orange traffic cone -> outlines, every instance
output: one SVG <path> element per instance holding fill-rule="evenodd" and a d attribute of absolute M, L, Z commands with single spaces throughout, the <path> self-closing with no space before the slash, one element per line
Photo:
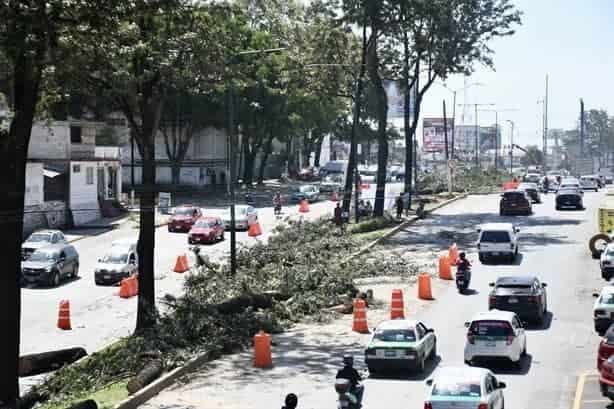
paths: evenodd
<path fill-rule="evenodd" d="M 448 253 L 448 258 L 450 262 L 451 265 L 456 265 L 459 257 L 459 252 L 456 243 L 455 243 L 449 248 Z"/>
<path fill-rule="evenodd" d="M 249 226 L 248 235 L 250 237 L 255 237 L 261 235 L 262 233 L 260 226 L 258 221 L 256 221 Z"/>
<path fill-rule="evenodd" d="M 189 268 L 186 255 L 182 254 L 177 257 L 176 263 L 175 267 L 173 271 L 179 273 L 183 273 L 189 270 Z"/>
<path fill-rule="evenodd" d="M 138 287 L 138 276 L 135 274 L 129 278 L 131 286 L 131 292 L 132 296 L 137 296 L 139 292 Z"/>
<path fill-rule="evenodd" d="M 403 294 L 401 289 L 394 289 L 392 292 L 391 304 L 390 315 L 391 319 L 395 319 L 399 318 L 401 319 L 405 318 L 404 315 L 404 307 Z"/>
<path fill-rule="evenodd" d="M 339 200 L 338 195 L 336 191 L 334 191 L 331 193 L 331 197 L 330 200 L 334 202 L 340 201 Z"/>
<path fill-rule="evenodd" d="M 272 367 L 271 339 L 271 336 L 263 331 L 261 331 L 254 336 L 254 361 L 253 366 L 259 368 L 268 368 Z"/>
<path fill-rule="evenodd" d="M 353 303 L 353 323 L 352 330 L 356 332 L 363 333 L 369 333 L 368 324 L 367 326 L 366 306 L 365 301 L 361 299 L 355 299 Z"/>
<path fill-rule="evenodd" d="M 121 281 L 120 286 L 119 296 L 122 298 L 129 298 L 133 296 L 130 282 L 130 278 L 126 278 Z"/>
<path fill-rule="evenodd" d="M 431 276 L 427 273 L 421 273 L 418 277 L 418 298 L 425 300 L 433 300 L 432 294 L 431 287 Z"/>
<path fill-rule="evenodd" d="M 66 330 L 71 330 L 70 311 L 70 304 L 68 300 L 61 300 L 59 306 L 59 312 L 57 325 L 59 329 Z"/>
<path fill-rule="evenodd" d="M 299 212 L 304 213 L 310 212 L 309 211 L 309 205 L 307 200 L 306 199 L 302 199 L 299 206 Z"/>
<path fill-rule="evenodd" d="M 446 280 L 451 280 L 453 279 L 452 275 L 450 262 L 447 255 L 441 255 L 439 259 L 439 278 Z"/>

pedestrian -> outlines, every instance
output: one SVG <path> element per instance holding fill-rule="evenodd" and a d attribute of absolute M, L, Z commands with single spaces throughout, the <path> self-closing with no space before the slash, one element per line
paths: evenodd
<path fill-rule="evenodd" d="M 403 198 L 401 194 L 400 193 L 396 200 L 396 207 L 397 219 L 401 219 L 403 211 L 404 204 L 403 202 Z"/>
<path fill-rule="evenodd" d="M 282 409 L 296 409 L 298 404 L 298 400 L 297 395 L 293 394 L 295 393 L 291 393 L 285 396 L 285 403 Z"/>
<path fill-rule="evenodd" d="M 410 195 L 409 191 L 402 193 L 403 203 L 403 208 L 405 209 L 406 215 L 407 216 L 409 216 L 410 204 Z"/>
<path fill-rule="evenodd" d="M 336 205 L 336 206 L 334 209 L 334 221 L 335 225 L 339 226 L 339 228 L 342 224 L 342 207 L 341 209 L 339 201 Z"/>

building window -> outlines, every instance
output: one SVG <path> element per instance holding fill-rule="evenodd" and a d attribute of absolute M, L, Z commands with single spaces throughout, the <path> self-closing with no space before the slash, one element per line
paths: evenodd
<path fill-rule="evenodd" d="M 70 126 L 70 131 L 71 143 L 82 143 L 82 128 L 79 126 Z"/>
<path fill-rule="evenodd" d="M 73 172 L 74 173 L 80 173 L 81 169 L 80 165 L 75 164 L 72 166 Z"/>
<path fill-rule="evenodd" d="M 89 185 L 93 185 L 94 183 L 94 168 L 92 167 L 87 167 L 86 170 L 86 184 Z"/>

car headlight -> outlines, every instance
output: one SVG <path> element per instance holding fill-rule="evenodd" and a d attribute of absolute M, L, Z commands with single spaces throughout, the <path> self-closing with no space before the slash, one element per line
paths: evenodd
<path fill-rule="evenodd" d="M 53 268 L 53 266 L 48 266 L 43 269 L 47 272 L 51 272 Z"/>

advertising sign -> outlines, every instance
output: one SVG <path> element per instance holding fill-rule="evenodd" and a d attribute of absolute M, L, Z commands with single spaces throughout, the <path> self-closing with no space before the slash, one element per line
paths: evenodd
<path fill-rule="evenodd" d="M 445 143 L 444 122 L 443 118 L 423 118 L 423 150 L 426 152 L 443 152 L 445 149 Z M 448 145 L 450 146 L 452 131 L 454 124 L 453 118 L 448 118 L 447 121 Z"/>
<path fill-rule="evenodd" d="M 384 80 L 384 87 L 386 91 L 388 103 L 388 119 L 403 118 L 404 106 L 404 94 L 401 90 L 400 85 L 400 81 Z M 415 88 L 410 91 L 409 113 L 413 113 L 415 104 Z"/>

